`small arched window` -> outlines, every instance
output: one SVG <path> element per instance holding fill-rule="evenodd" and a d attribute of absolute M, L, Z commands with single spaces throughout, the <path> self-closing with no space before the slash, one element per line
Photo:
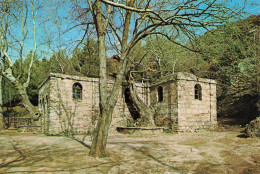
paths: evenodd
<path fill-rule="evenodd" d="M 128 88 L 126 88 L 124 92 L 125 97 L 125 101 L 126 103 L 130 103 L 131 102 L 130 95 L 130 89 Z"/>
<path fill-rule="evenodd" d="M 73 89 L 73 99 L 82 99 L 82 85 L 80 83 L 77 83 L 73 84 L 72 91 Z"/>
<path fill-rule="evenodd" d="M 163 87 L 159 86 L 161 87 L 158 87 L 157 91 L 158 89 L 158 102 L 162 102 L 163 100 Z"/>
<path fill-rule="evenodd" d="M 202 89 L 200 84 L 196 84 L 194 88 L 195 90 L 195 99 L 202 100 Z"/>

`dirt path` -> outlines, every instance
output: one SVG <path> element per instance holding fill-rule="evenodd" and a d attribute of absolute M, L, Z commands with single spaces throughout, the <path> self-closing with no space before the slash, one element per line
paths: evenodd
<path fill-rule="evenodd" d="M 222 132 L 207 132 L 193 133 L 171 134 L 143 135 L 113 135 L 109 137 L 107 149 L 109 154 L 108 156 L 100 159 L 88 157 L 89 149 L 78 142 L 69 138 L 63 137 L 50 137 L 42 135 L 22 134 L 0 134 L 0 173 L 96 173 L 118 173 L 122 174 L 127 173 L 160 173 L 164 174 L 183 173 L 260 173 L 260 139 L 247 139 L 237 137 L 239 130 L 234 131 Z M 86 137 L 85 144 L 90 145 L 90 137 Z M 82 136 L 76 136 L 77 139 L 82 140 Z"/>

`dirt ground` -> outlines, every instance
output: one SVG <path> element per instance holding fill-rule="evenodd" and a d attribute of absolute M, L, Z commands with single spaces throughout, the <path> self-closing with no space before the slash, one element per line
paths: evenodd
<path fill-rule="evenodd" d="M 233 174 L 246 173 L 260 173 L 260 138 L 244 138 L 239 136 L 241 129 L 237 128 L 229 131 L 189 133 L 171 134 L 164 133 L 148 135 L 135 134 L 133 135 L 117 134 L 109 136 L 107 148 L 108 154 L 101 158 L 92 158 L 88 156 L 91 137 L 87 136 L 84 141 L 85 145 L 71 138 L 54 136 L 46 136 L 38 134 L 29 134 L 0 132 L 0 173 L 60 173 L 64 174 L 69 173 L 83 173 L 92 174 L 107 173 L 111 174 L 154 173 L 168 174 L 179 173 L 229 173 Z M 75 136 L 76 139 L 82 141 L 83 136 Z"/>

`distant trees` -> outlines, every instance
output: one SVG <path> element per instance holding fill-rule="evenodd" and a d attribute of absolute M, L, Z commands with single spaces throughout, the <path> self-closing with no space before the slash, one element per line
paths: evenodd
<path fill-rule="evenodd" d="M 98 50 L 97 52 L 98 47 L 98 43 L 92 38 L 88 38 L 85 43 L 82 44 L 84 45 L 82 49 L 78 48 L 75 50 L 72 56 L 72 60 L 71 58 L 73 68 L 78 72 L 86 76 L 93 77 L 98 77 L 99 75 L 99 67 Z"/>

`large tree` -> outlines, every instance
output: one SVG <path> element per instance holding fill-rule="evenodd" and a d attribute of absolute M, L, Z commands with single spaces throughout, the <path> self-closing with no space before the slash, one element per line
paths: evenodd
<path fill-rule="evenodd" d="M 132 60 L 129 54 L 133 47 L 149 35 L 159 35 L 163 36 L 172 42 L 188 49 L 193 50 L 193 48 L 187 46 L 189 41 L 192 41 L 198 33 L 203 32 L 203 29 L 207 29 L 227 21 L 232 15 L 238 15 L 238 10 L 234 8 L 229 8 L 229 2 L 225 1 L 211 0 L 196 1 L 186 0 L 180 1 L 156 0 L 152 1 L 142 0 L 137 1 L 133 0 L 120 0 L 116 1 L 108 0 L 87 0 L 87 4 L 82 3 L 77 5 L 82 7 L 79 11 L 81 21 L 85 15 L 85 21 L 80 23 L 86 26 L 86 31 L 90 29 L 92 25 L 96 29 L 96 33 L 98 44 L 98 53 L 100 64 L 100 82 L 99 86 L 100 98 L 100 117 L 94 135 L 90 153 L 91 156 L 99 156 L 106 153 L 106 147 L 108 132 L 111 121 L 114 108 L 116 103 L 120 88 L 129 64 Z M 107 83 L 106 54 L 106 46 L 109 44 L 120 57 L 120 62 L 118 68 L 117 75 L 112 88 L 110 90 Z M 184 36 L 188 42 L 182 42 L 178 40 L 178 36 Z"/>
<path fill-rule="evenodd" d="M 31 71 L 35 57 L 38 46 L 37 42 L 36 33 L 36 25 L 41 22 L 36 20 L 37 16 L 37 12 L 39 11 L 41 6 L 37 0 L 25 0 L 15 1 L 5 0 L 1 2 L 0 33 L 0 39 L 1 37 L 0 47 L 2 67 L 2 75 L 8 79 L 12 83 L 19 94 L 21 98 L 22 102 L 24 106 L 29 112 L 32 118 L 36 119 L 40 118 L 37 111 L 30 101 L 27 94 L 27 90 L 31 77 Z M 23 63 L 25 53 L 25 49 L 28 50 L 28 48 L 31 48 L 30 61 L 28 68 L 27 76 L 25 82 L 21 82 L 21 77 L 23 74 Z M 13 71 L 14 69 L 14 60 L 20 61 L 20 72 L 18 76 L 15 76 Z"/>

